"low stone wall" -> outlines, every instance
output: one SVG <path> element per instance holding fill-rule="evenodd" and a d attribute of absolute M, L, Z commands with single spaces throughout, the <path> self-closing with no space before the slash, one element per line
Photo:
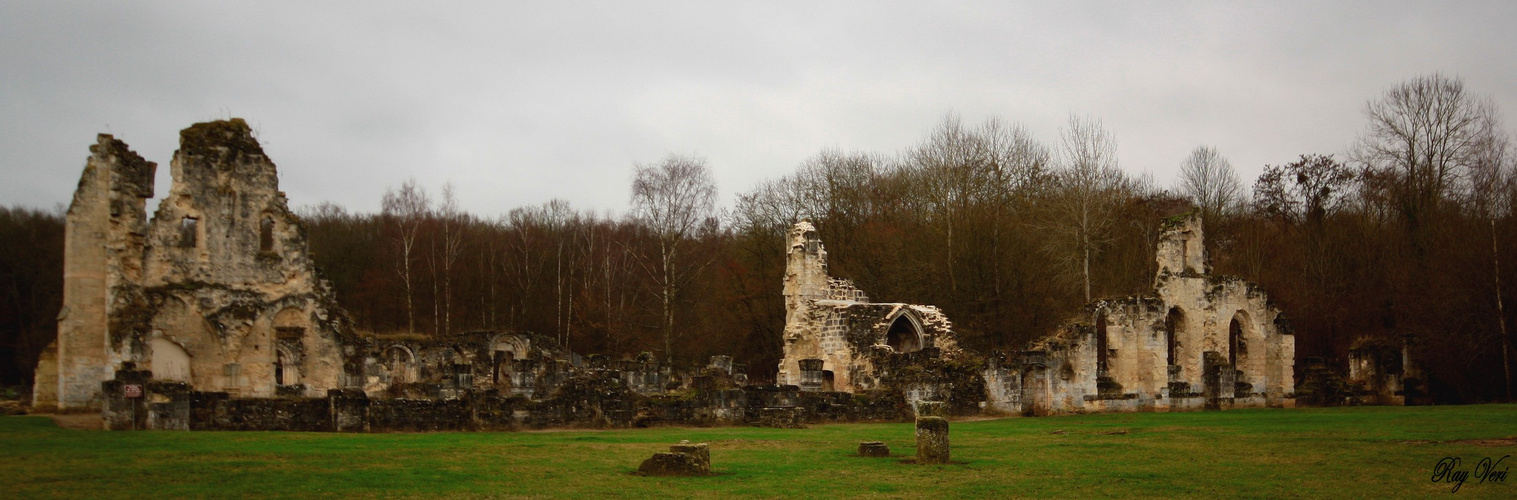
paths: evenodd
<path fill-rule="evenodd" d="M 358 389 L 330 390 L 326 397 L 231 398 L 226 392 L 194 392 L 185 384 L 147 381 L 137 372 L 124 372 L 102 385 L 108 396 L 103 416 L 109 429 L 198 430 L 264 430 L 334 432 L 408 432 L 502 430 L 558 428 L 618 428 L 669 425 L 711 426 L 722 425 L 752 425 L 776 427 L 802 427 L 807 424 L 856 421 L 907 421 L 913 414 L 901 395 L 884 392 L 857 396 L 843 392 L 804 392 L 795 386 L 750 386 L 734 389 L 714 389 L 647 395 L 628 390 L 611 379 L 590 379 L 566 383 L 549 399 L 536 402 L 520 396 L 502 396 L 495 392 L 465 392 L 458 398 L 371 398 Z M 124 390 L 124 385 L 139 385 L 143 393 Z"/>

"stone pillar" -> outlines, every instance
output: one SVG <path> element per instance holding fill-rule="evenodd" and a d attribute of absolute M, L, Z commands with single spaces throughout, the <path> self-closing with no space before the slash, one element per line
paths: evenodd
<path fill-rule="evenodd" d="M 916 423 L 917 464 L 947 464 L 950 460 L 949 425 L 947 420 L 942 417 L 929 416 L 917 418 Z"/>
<path fill-rule="evenodd" d="M 1212 410 L 1221 409 L 1224 405 L 1231 406 L 1235 390 L 1235 381 L 1234 370 L 1223 356 L 1215 351 L 1206 351 L 1204 355 L 1204 364 L 1203 377 L 1204 383 L 1203 394 L 1205 398 L 1205 408 Z"/>

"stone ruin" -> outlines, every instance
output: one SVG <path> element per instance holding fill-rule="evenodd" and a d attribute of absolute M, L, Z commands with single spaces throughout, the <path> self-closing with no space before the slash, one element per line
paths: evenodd
<path fill-rule="evenodd" d="M 971 360 L 957 345 L 950 321 L 937 307 L 925 305 L 873 302 L 849 280 L 829 276 L 826 251 L 810 221 L 801 220 L 790 229 L 783 291 L 786 305 L 786 323 L 783 333 L 783 359 L 778 368 L 777 383 L 797 386 L 804 391 L 863 393 L 882 390 L 902 393 L 908 403 L 945 396 L 953 382 L 951 373 L 936 369 L 947 363 Z M 905 378 L 907 366 L 926 366 L 926 377 Z"/>
<path fill-rule="evenodd" d="M 670 446 L 670 451 L 656 453 L 651 457 L 640 464 L 636 474 L 646 476 L 706 476 L 711 474 L 709 445 L 705 443 L 691 443 L 687 440 Z"/>
<path fill-rule="evenodd" d="M 890 457 L 890 450 L 887 444 L 881 441 L 867 441 L 860 443 L 857 449 L 857 454 L 862 457 Z"/>
<path fill-rule="evenodd" d="M 1356 339 L 1350 348 L 1348 359 L 1348 377 L 1340 394 L 1333 395 L 1327 394 L 1310 394 L 1320 404 L 1424 405 L 1433 403 L 1426 388 L 1425 375 L 1412 357 L 1414 337 L 1406 336 L 1397 341 L 1381 337 L 1366 336 Z M 1305 382 L 1311 388 L 1303 388 L 1301 392 L 1322 392 L 1325 379 L 1336 376 L 1321 365 L 1320 359 L 1312 359 L 1318 367 Z"/>
<path fill-rule="evenodd" d="M 1211 275 L 1206 256 L 1200 216 L 1192 213 L 1167 219 L 1155 251 L 1158 266 L 1153 295 L 1087 303 L 1079 317 L 1010 360 L 994 355 L 985 368 L 989 405 L 1003 411 L 1030 415 L 1114 411 L 1174 411 L 1241 407 L 1290 406 L 1294 404 L 1294 337 L 1283 316 L 1258 286 L 1236 277 Z"/>
<path fill-rule="evenodd" d="M 145 215 L 157 166 L 103 133 L 92 148 L 66 219 L 64 298 L 57 339 L 38 360 L 33 399 L 35 410 L 100 410 L 112 428 L 370 431 L 741 424 L 798 428 L 810 423 L 866 420 L 901 421 L 920 415 L 921 401 L 942 401 L 942 416 L 981 413 L 1042 414 L 1102 411 L 1163 411 L 1291 404 L 1294 338 L 1263 292 L 1240 279 L 1208 274 L 1198 217 L 1170 220 L 1160 238 L 1154 296 L 1093 302 L 1076 321 L 1016 356 L 982 356 L 959 348 L 947 317 L 936 306 L 874 302 L 848 280 L 828 276 L 826 252 L 811 222 L 801 221 L 790 230 L 784 292 L 787 313 L 777 385 L 749 385 L 741 364 L 724 355 L 693 371 L 672 369 L 646 353 L 635 358 L 582 357 L 530 332 L 480 331 L 434 335 L 358 333 L 314 268 L 304 230 L 278 186 L 278 173 L 243 119 L 199 123 L 183 130 L 171 164 L 172 186 L 151 220 Z"/>
<path fill-rule="evenodd" d="M 36 373 L 33 402 L 40 410 L 100 409 L 114 397 L 101 389 L 119 370 L 149 372 L 160 393 L 194 391 L 225 393 L 228 398 L 321 397 L 336 389 L 359 389 L 370 395 L 447 398 L 471 389 L 498 389 L 512 396 L 545 396 L 583 360 L 530 333 L 472 332 L 434 337 L 410 335 L 359 335 L 337 305 L 328 283 L 317 277 L 300 221 L 289 209 L 275 169 L 243 119 L 200 123 L 184 130 L 171 165 L 172 187 L 150 220 L 146 214 L 146 199 L 153 196 L 156 167 L 109 134 L 97 137 L 66 217 L 64 293 L 57 340 L 44 352 Z M 662 391 L 670 378 L 668 370 L 647 356 L 620 363 L 628 387 L 645 392 Z"/>
<path fill-rule="evenodd" d="M 950 462 L 951 454 L 950 450 L 949 423 L 944 412 L 945 406 L 943 402 L 933 401 L 923 401 L 918 404 L 917 417 L 915 423 L 915 433 L 917 452 L 914 464 L 946 464 Z"/>
<path fill-rule="evenodd" d="M 171 161 L 172 186 L 151 220 L 146 217 L 145 200 L 153 196 L 156 167 L 110 135 L 99 135 L 66 216 L 64 290 L 58 338 L 38 365 L 33 402 L 63 410 L 102 406 L 101 382 L 111 378 L 115 369 L 151 369 L 157 379 L 240 396 L 270 397 L 291 386 L 316 395 L 343 385 L 342 351 L 352 331 L 326 283 L 316 277 L 302 228 L 278 188 L 277 172 L 242 119 L 197 124 L 181 132 L 181 146 Z"/>

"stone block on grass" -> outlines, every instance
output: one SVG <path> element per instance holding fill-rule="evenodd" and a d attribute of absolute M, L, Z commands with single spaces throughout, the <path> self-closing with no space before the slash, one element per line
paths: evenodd
<path fill-rule="evenodd" d="M 890 449 L 884 442 L 874 441 L 869 442 L 861 442 L 858 447 L 858 455 L 865 457 L 890 457 Z"/>
<path fill-rule="evenodd" d="M 680 444 L 670 445 L 670 451 L 656 453 L 640 465 L 637 474 L 647 476 L 703 476 L 710 475 L 710 464 L 709 445 L 705 443 L 692 443 L 682 440 Z"/>

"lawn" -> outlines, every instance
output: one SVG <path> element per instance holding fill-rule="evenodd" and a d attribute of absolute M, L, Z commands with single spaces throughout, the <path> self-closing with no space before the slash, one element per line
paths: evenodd
<path fill-rule="evenodd" d="M 1451 494 L 1452 484 L 1431 482 L 1434 466 L 1443 457 L 1460 457 L 1459 470 L 1472 472 L 1455 496 L 1517 498 L 1517 478 L 1481 483 L 1474 473 L 1480 458 L 1517 454 L 1517 404 L 1480 406 L 1240 410 L 1220 412 L 1113 414 L 953 422 L 951 429 L 954 464 L 930 466 L 902 463 L 915 452 L 912 424 L 839 424 L 799 430 L 730 427 L 498 433 L 355 434 L 260 432 L 116 432 L 64 430 L 45 417 L 0 417 L 0 496 L 7 497 L 508 497 L 1106 497 L 1420 497 Z M 710 443 L 714 477 L 650 478 L 630 474 L 642 460 L 680 439 Z M 886 441 L 895 456 L 886 459 L 853 457 L 859 441 Z M 1501 472 L 1517 463 L 1513 456 L 1494 469 Z"/>

